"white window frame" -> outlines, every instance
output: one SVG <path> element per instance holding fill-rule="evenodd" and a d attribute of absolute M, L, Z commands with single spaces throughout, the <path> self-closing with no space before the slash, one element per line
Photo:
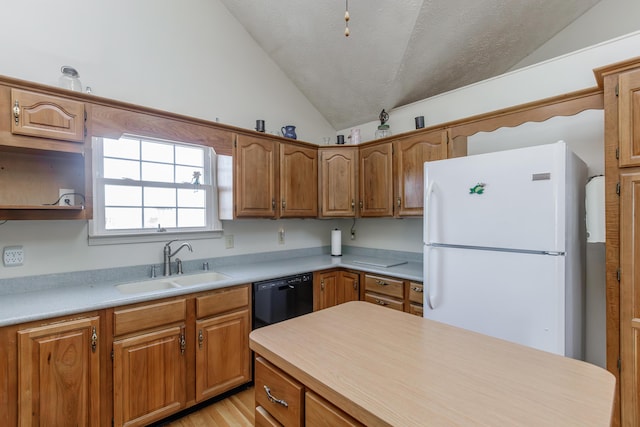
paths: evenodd
<path fill-rule="evenodd" d="M 219 217 L 217 178 L 216 168 L 217 162 L 217 156 L 214 150 L 210 147 L 137 135 L 124 134 L 121 138 L 134 139 L 192 147 L 205 148 L 205 157 L 204 174 L 210 176 L 201 178 L 202 182 L 206 183 L 208 178 L 210 184 L 199 186 L 200 191 L 206 191 L 205 215 L 206 223 L 204 227 L 182 227 L 154 229 L 146 228 L 109 230 L 105 228 L 105 212 L 104 193 L 105 185 L 114 183 L 114 180 L 104 178 L 103 169 L 103 137 L 92 137 L 93 197 L 93 219 L 89 221 L 88 236 L 90 245 L 155 242 L 171 240 L 183 236 L 192 239 L 216 237 L 220 238 L 223 234 L 222 223 Z M 160 187 L 181 188 L 193 188 L 194 184 L 188 183 L 182 184 L 176 183 L 172 184 L 160 183 Z M 128 182 L 148 186 L 155 186 L 155 182 L 143 181 L 130 181 Z"/>

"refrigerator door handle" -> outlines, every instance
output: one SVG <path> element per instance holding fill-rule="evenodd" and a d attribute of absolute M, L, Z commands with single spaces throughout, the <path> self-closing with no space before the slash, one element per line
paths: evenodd
<path fill-rule="evenodd" d="M 424 202 L 425 205 L 424 210 L 424 216 L 425 220 L 423 234 L 424 244 L 427 244 L 431 243 L 430 238 L 431 218 L 430 211 L 432 196 L 435 189 L 435 181 L 430 181 L 425 193 Z"/>
<path fill-rule="evenodd" d="M 431 253 L 432 249 L 428 244 L 425 248 L 425 263 L 424 270 L 425 268 L 424 281 L 425 279 L 424 287 L 426 290 L 424 298 L 426 302 L 430 309 L 435 309 L 436 307 L 435 301 L 436 301 L 437 294 L 431 280 L 432 275 L 431 266 Z"/>

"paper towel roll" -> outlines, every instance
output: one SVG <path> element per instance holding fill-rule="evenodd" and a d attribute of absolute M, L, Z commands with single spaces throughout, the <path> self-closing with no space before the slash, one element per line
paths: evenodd
<path fill-rule="evenodd" d="M 585 193 L 586 226 L 587 230 L 587 242 L 605 242 L 605 203 L 604 176 L 595 176 L 589 180 L 586 186 Z"/>
<path fill-rule="evenodd" d="M 342 256 L 341 249 L 341 230 L 339 229 L 334 229 L 331 233 L 331 255 L 334 256 Z"/>

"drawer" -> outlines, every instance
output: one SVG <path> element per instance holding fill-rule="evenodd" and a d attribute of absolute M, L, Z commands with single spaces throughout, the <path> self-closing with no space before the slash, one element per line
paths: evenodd
<path fill-rule="evenodd" d="M 283 427 L 275 418 L 273 418 L 263 407 L 259 406 L 255 408 L 255 427 Z"/>
<path fill-rule="evenodd" d="M 186 299 L 179 300 L 175 300 L 137 306 L 129 308 L 116 309 L 113 316 L 114 322 L 114 335 L 117 336 L 137 331 L 141 331 L 186 320 Z"/>
<path fill-rule="evenodd" d="M 387 307 L 400 311 L 404 311 L 404 305 L 403 301 L 391 298 L 381 295 L 367 292 L 365 295 L 365 301 L 368 302 Z"/>
<path fill-rule="evenodd" d="M 365 291 L 370 291 L 402 299 L 404 298 L 404 283 L 402 280 L 392 279 L 382 276 L 366 274 L 365 277 Z"/>
<path fill-rule="evenodd" d="M 221 289 L 206 295 L 200 296 L 196 298 L 196 314 L 197 318 L 202 318 L 237 309 L 249 306 L 249 285 Z"/>
<path fill-rule="evenodd" d="M 410 282 L 409 285 L 409 301 L 414 303 L 423 304 L 423 285 L 422 283 Z"/>
<path fill-rule="evenodd" d="M 303 426 L 303 409 L 304 389 L 303 385 L 261 357 L 257 356 L 255 360 L 255 397 L 256 407 L 260 406 L 266 410 L 272 417 L 285 426 Z"/>
<path fill-rule="evenodd" d="M 344 427 L 359 427 L 363 425 L 343 411 L 321 397 L 311 392 L 306 392 L 305 397 L 305 422 L 307 426 L 321 426 Z"/>
<path fill-rule="evenodd" d="M 409 313 L 420 317 L 423 317 L 423 305 L 419 305 L 417 304 L 411 303 L 409 307 Z"/>

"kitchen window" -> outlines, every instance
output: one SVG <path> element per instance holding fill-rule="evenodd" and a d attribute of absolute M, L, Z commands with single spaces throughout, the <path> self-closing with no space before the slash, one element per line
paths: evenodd
<path fill-rule="evenodd" d="M 122 243 L 122 237 L 133 238 L 131 242 L 168 240 L 168 234 L 185 233 L 214 233 L 221 234 L 222 226 L 217 214 L 216 159 L 215 151 L 210 147 L 136 136 L 127 135 L 117 139 L 93 138 L 93 166 L 94 214 L 89 229 L 90 241 L 104 243 Z"/>

